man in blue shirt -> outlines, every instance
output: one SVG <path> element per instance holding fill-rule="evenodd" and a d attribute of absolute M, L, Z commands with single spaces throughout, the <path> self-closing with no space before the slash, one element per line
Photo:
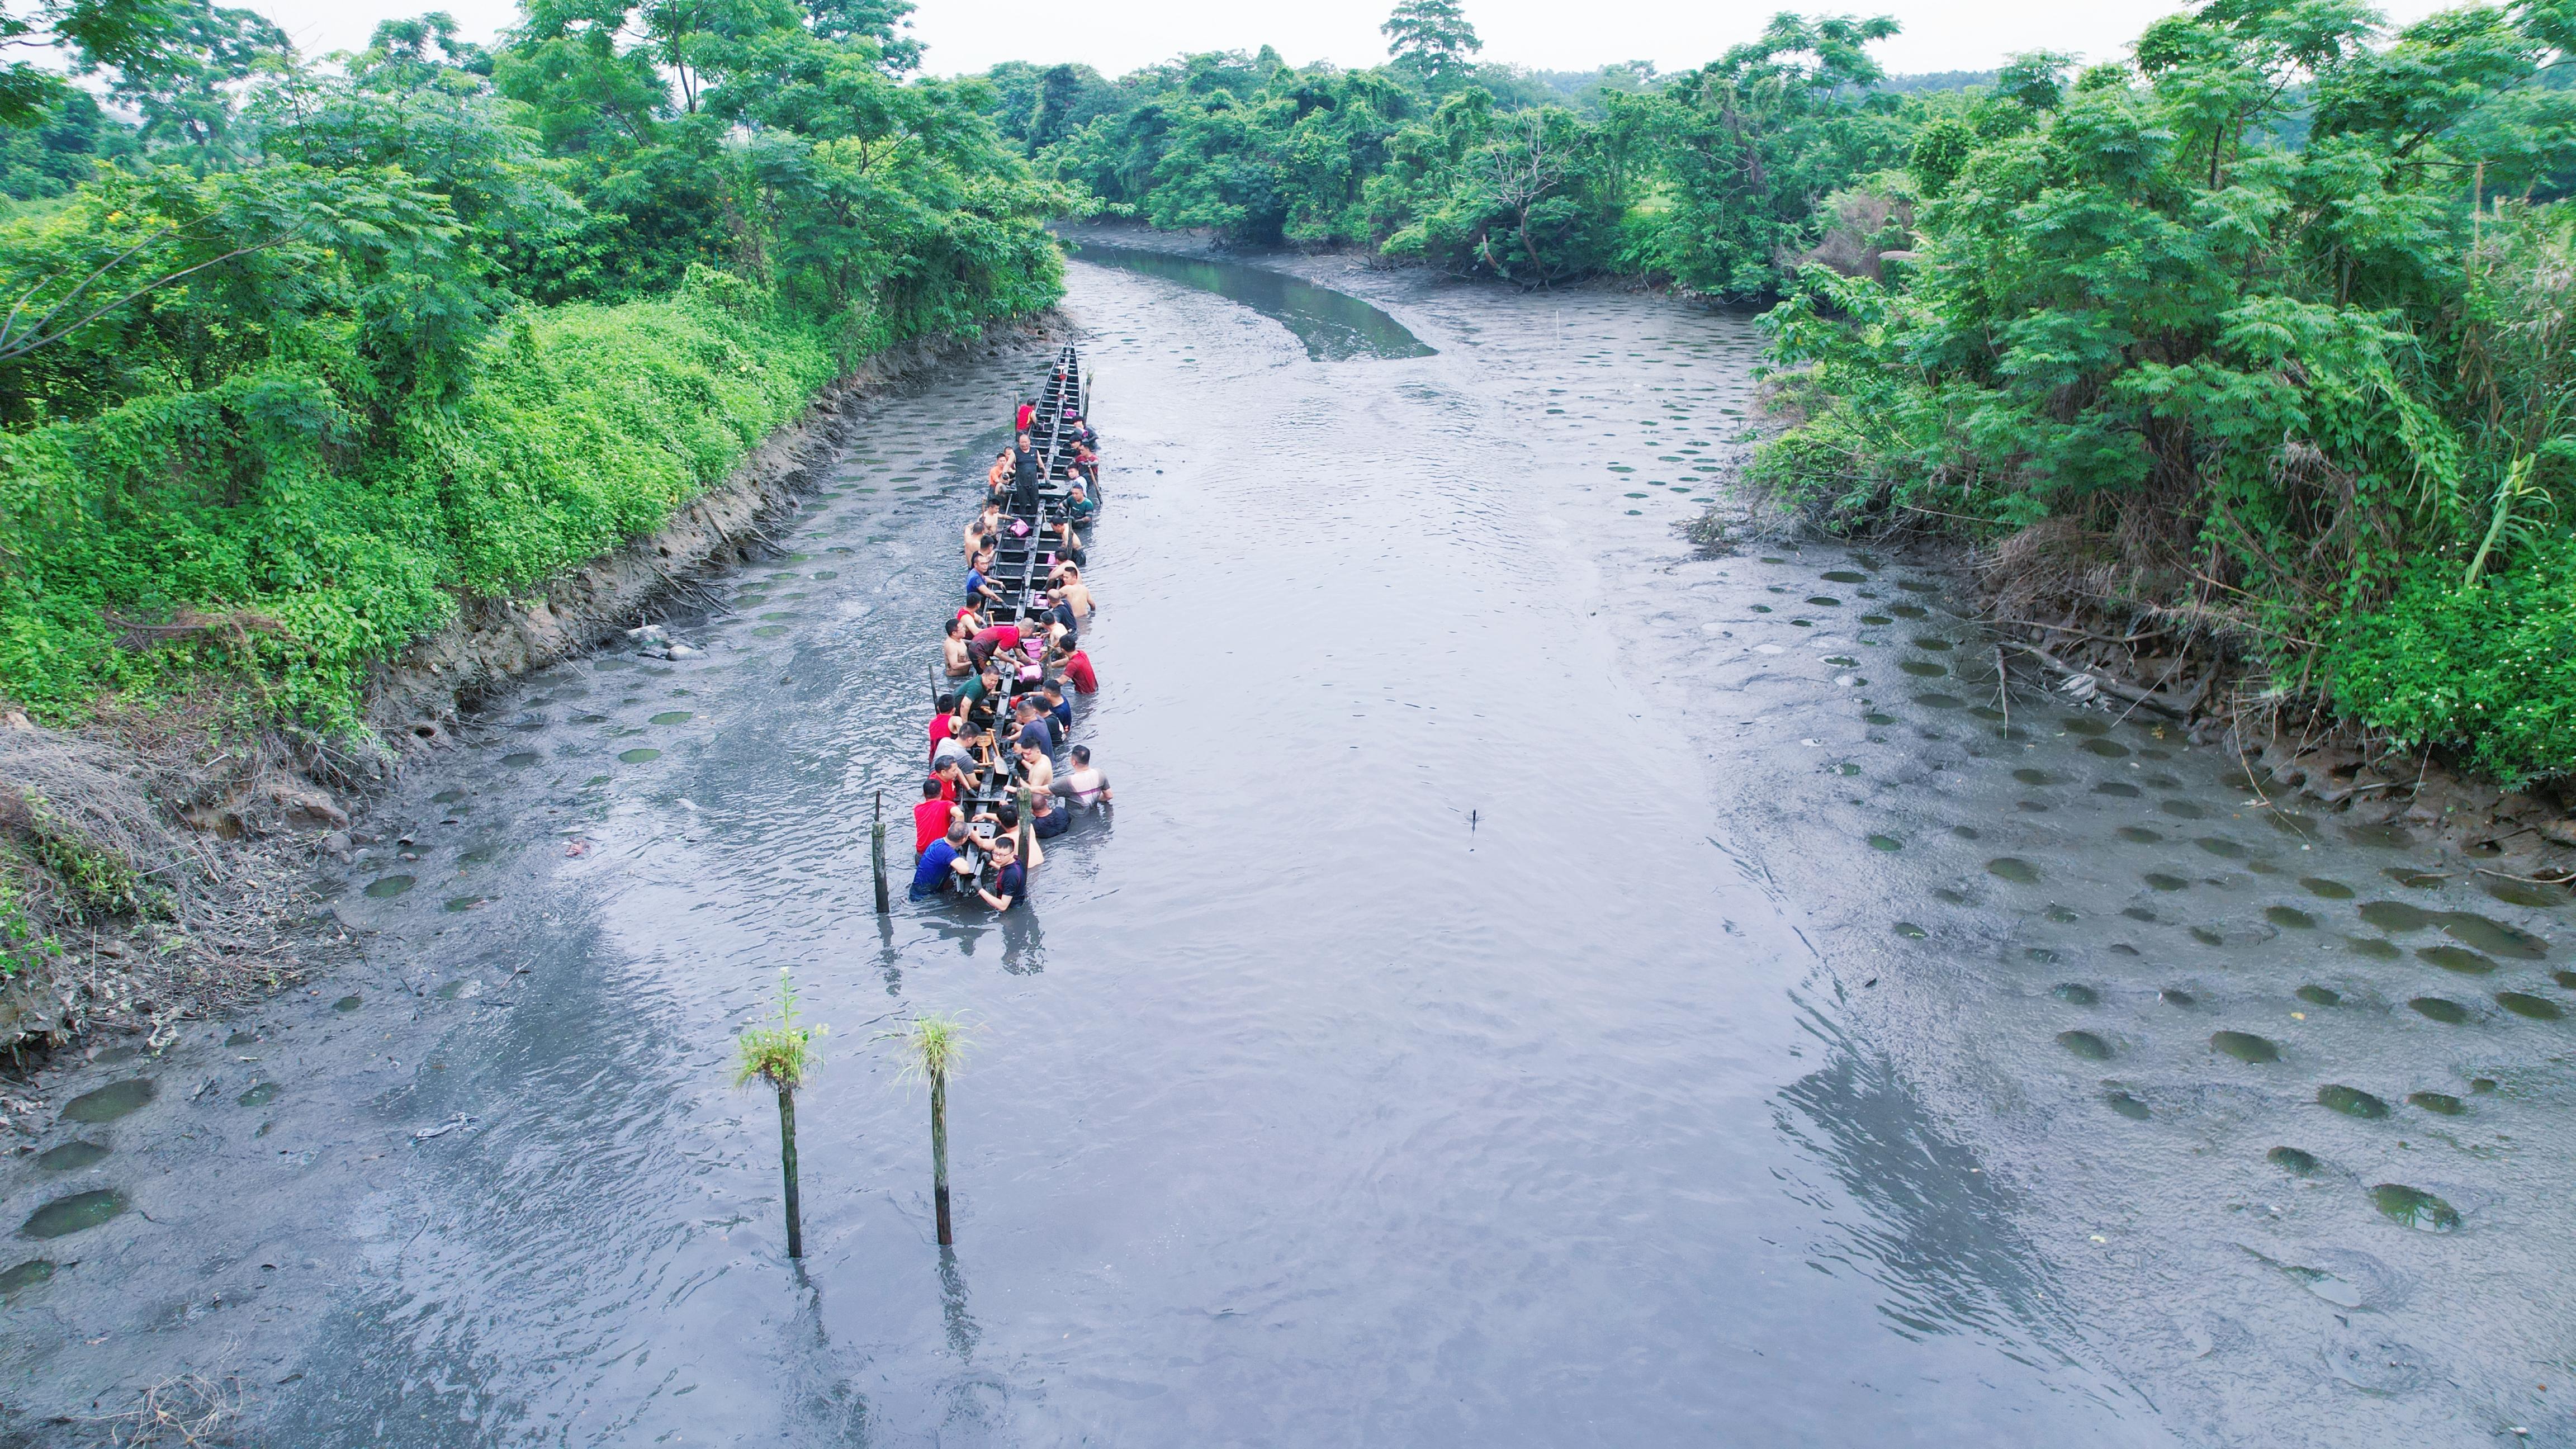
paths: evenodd
<path fill-rule="evenodd" d="M 1065 692 L 1065 685 L 1061 679 L 1051 679 L 1045 683 L 1042 690 L 1045 708 L 1055 721 L 1054 734 L 1056 744 L 1060 746 L 1064 738 L 1069 732 L 1073 722 L 1073 711 Z"/>
<path fill-rule="evenodd" d="M 908 896 L 914 900 L 924 900 L 943 894 L 951 876 L 971 875 L 972 867 L 960 854 L 968 838 L 967 823 L 960 818 L 951 824 L 944 838 L 934 842 L 921 853 Z"/>
<path fill-rule="evenodd" d="M 989 549 L 970 566 L 965 583 L 965 602 L 974 607 L 999 606 L 1002 601 L 999 591 L 992 585 L 985 568 L 992 561 L 993 553 Z"/>
<path fill-rule="evenodd" d="M 1043 753 L 1052 753 L 1056 743 L 1054 732 L 1050 726 L 1050 717 L 1035 700 L 1024 696 L 1016 704 L 1018 723 L 1015 738 L 1019 745 L 1033 745 Z"/>

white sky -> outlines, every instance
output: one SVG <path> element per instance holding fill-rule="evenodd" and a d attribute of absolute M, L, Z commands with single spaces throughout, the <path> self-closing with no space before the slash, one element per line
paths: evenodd
<path fill-rule="evenodd" d="M 1754 4 L 1688 4 L 1665 0 L 1594 0 L 1571 10 L 1562 0 L 1465 0 L 1466 13 L 1485 44 L 1480 58 L 1546 69 L 1587 69 L 1627 59 L 1650 59 L 1668 71 L 1691 68 L 1755 34 L 1774 12 L 1894 14 L 1904 31 L 1875 52 L 1890 72 L 1989 69 L 2011 52 L 2041 48 L 2071 51 L 2088 60 L 2115 58 L 2149 21 L 2182 7 L 2166 0 L 1985 0 L 1763 0 Z M 1324 59 L 1355 69 L 1384 60 L 1380 24 L 1394 0 L 1313 0 L 1287 7 L 1210 5 L 1201 0 L 1114 0 L 1070 10 L 1044 0 L 921 0 L 913 19 L 933 74 L 977 72 L 1006 59 L 1085 62 L 1112 76 L 1186 51 L 1246 49 L 1273 43 L 1292 64 Z M 283 25 L 308 55 L 359 47 L 380 19 L 447 8 L 473 38 L 484 39 L 518 18 L 513 0 L 247 0 Z M 2400 24 L 2445 7 L 2432 0 L 2391 0 L 2384 8 Z"/>

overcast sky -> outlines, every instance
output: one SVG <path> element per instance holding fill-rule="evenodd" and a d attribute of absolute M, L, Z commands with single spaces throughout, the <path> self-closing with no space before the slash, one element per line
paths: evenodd
<path fill-rule="evenodd" d="M 2009 53 L 2029 49 L 2069 50 L 2088 60 L 2117 58 L 2146 22 L 2182 7 L 2163 0 L 1897 0 L 1717 5 L 1660 0 L 1466 0 L 1467 15 L 1485 43 L 1481 58 L 1545 69 L 1587 69 L 1622 60 L 1645 58 L 1670 71 L 1693 67 L 1754 34 L 1776 9 L 1895 15 L 1904 31 L 1877 51 L 1889 71 L 1910 72 L 1991 68 Z M 1308 0 L 1282 9 L 1187 0 L 1113 0 L 1077 8 L 1032 0 L 921 0 L 914 29 L 929 48 L 925 68 L 940 74 L 979 71 L 1006 59 L 1084 62 L 1111 76 L 1182 52 L 1276 46 L 1292 64 L 1325 59 L 1355 69 L 1384 60 L 1383 38 L 1376 32 L 1394 0 Z M 378 20 L 446 7 L 475 38 L 486 38 L 518 17 L 511 0 L 248 0 L 282 24 L 309 56 L 361 46 Z M 2437 9 L 2432 0 L 2397 0 L 2387 11 L 2401 23 Z"/>

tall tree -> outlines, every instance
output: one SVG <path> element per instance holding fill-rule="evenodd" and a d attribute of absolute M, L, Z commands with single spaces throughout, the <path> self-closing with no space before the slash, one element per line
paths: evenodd
<path fill-rule="evenodd" d="M 1436 89 L 1465 72 L 1483 46 L 1457 0 L 1402 0 L 1379 29 L 1388 39 L 1390 56 L 1398 67 L 1413 72 Z"/>

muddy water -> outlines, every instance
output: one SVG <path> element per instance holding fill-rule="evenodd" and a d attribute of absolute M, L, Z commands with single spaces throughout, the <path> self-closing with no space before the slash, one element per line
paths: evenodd
<path fill-rule="evenodd" d="M 1053 842 L 1029 912 L 869 911 L 864 823 L 879 788 L 905 808 L 929 632 L 953 586 L 959 525 L 1017 372 L 967 368 L 884 403 L 868 445 L 719 615 L 674 624 L 703 659 L 589 661 L 534 680 L 380 818 L 394 827 L 336 900 L 370 964 L 165 1052 L 62 1074 L 55 1100 L 113 1088 L 0 1175 L 7 1213 L 46 1218 L 0 1274 L 0 1384 L 29 1431 L 182 1369 L 238 1368 L 270 1442 L 291 1443 L 2141 1443 L 2568 1442 L 2566 1049 L 2570 911 L 2538 895 L 2504 901 L 2397 842 L 2279 813 L 2210 751 L 2010 685 L 1935 577 L 1843 550 L 1699 560 L 1674 539 L 1741 426 L 1757 338 L 1746 322 L 1619 296 L 1538 297 L 1307 268 L 1380 304 L 1436 355 L 1316 362 L 1297 334 L 1182 280 L 1076 265 L 1115 486 L 1094 553 L 1102 690 L 1077 726 L 1116 782 L 1119 812 Z M 726 1086 L 725 1047 L 784 965 L 834 1033 L 802 1103 L 808 1261 L 782 1262 L 770 1106 Z M 931 1245 L 924 1108 L 871 1037 L 906 1011 L 970 1011 L 976 1057 L 951 1091 L 959 1249 Z"/>

